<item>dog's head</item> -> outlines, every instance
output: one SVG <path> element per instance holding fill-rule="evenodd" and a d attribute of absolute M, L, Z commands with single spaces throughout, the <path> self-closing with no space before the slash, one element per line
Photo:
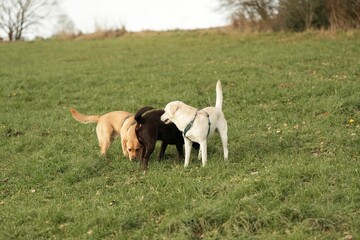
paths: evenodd
<path fill-rule="evenodd" d="M 179 101 L 175 101 L 167 104 L 164 110 L 164 114 L 161 117 L 161 121 L 162 121 L 166 124 L 167 124 L 171 123 L 174 118 L 174 117 L 176 113 L 179 108 L 180 103 Z"/>
<path fill-rule="evenodd" d="M 129 156 L 130 161 L 132 161 L 136 159 L 140 159 L 142 151 L 142 146 L 138 140 L 135 133 L 135 125 L 129 129 L 127 135 L 125 142 L 126 151 L 128 156 Z"/>

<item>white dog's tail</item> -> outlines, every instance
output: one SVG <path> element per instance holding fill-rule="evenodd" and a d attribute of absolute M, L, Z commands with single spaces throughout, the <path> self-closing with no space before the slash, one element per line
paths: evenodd
<path fill-rule="evenodd" d="M 220 80 L 217 81 L 216 90 L 216 103 L 215 107 L 220 109 L 221 110 L 222 110 L 223 96 L 221 84 Z"/>

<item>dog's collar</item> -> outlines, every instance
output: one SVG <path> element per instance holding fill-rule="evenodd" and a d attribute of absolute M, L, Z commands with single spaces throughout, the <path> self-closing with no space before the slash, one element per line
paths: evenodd
<path fill-rule="evenodd" d="M 141 115 L 142 117 L 146 116 L 146 115 L 159 110 L 160 109 L 151 109 L 145 112 Z"/>
<path fill-rule="evenodd" d="M 190 122 L 185 128 L 183 133 L 185 137 L 186 135 L 186 134 L 191 128 L 194 122 L 198 112 L 197 110 L 196 113 L 194 117 Z"/>
<path fill-rule="evenodd" d="M 208 120 L 208 127 L 207 138 L 209 136 L 211 124 L 209 114 L 206 112 Z"/>
<path fill-rule="evenodd" d="M 194 122 L 197 116 L 198 111 L 196 111 L 196 113 L 194 117 L 190 123 L 185 127 L 183 134 L 184 137 L 186 137 L 186 133 L 190 130 L 193 125 Z M 207 116 L 208 120 L 208 129 L 207 136 L 209 136 L 211 123 L 210 121 L 209 114 L 206 112 L 205 112 Z"/>
<path fill-rule="evenodd" d="M 120 126 L 120 130 L 122 128 L 126 120 L 132 116 L 130 113 L 128 116 L 126 116 Z"/>
<path fill-rule="evenodd" d="M 131 123 L 127 129 L 128 132 L 130 128 L 130 127 L 136 124 L 137 122 L 138 121 L 135 121 L 131 122 Z"/>

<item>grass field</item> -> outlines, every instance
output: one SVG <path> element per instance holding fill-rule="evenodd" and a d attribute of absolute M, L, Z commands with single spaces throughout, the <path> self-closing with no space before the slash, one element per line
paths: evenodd
<path fill-rule="evenodd" d="M 130 34 L 120 38 L 99 40 L 19 42 L 15 44 L 0 43 L 0 239 L 348 239 L 359 239 L 360 232 L 360 32 L 336 33 L 285 33 L 243 34 L 229 31 L 175 32 L 159 34 Z M 220 138 L 216 135 L 208 141 L 208 166 L 202 167 L 193 150 L 189 167 L 184 170 L 182 162 L 178 161 L 175 147 L 169 146 L 164 162 L 156 161 L 159 145 L 152 156 L 146 174 L 139 170 L 139 162 L 131 162 L 121 154 L 119 140 L 112 145 L 106 158 L 100 158 L 94 126 L 77 123 L 70 115 L 69 106 L 87 114 L 100 114 L 114 110 L 136 111 L 146 104 L 162 109 L 169 101 L 180 100 L 199 108 L 215 104 L 215 85 L 218 78 L 223 82 L 224 101 L 223 108 L 229 127 L 229 161 L 224 163 Z"/>

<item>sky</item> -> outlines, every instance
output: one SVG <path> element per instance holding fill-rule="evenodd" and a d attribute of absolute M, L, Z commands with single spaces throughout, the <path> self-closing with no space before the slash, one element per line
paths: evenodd
<path fill-rule="evenodd" d="M 61 6 L 63 11 L 72 21 L 76 30 L 80 30 L 84 33 L 89 33 L 94 31 L 98 28 L 105 29 L 121 28 L 123 25 L 127 31 L 132 31 L 153 30 L 157 31 L 179 29 L 193 29 L 215 27 L 220 26 L 224 26 L 228 24 L 227 18 L 223 12 L 219 10 L 219 0 L 63 0 Z"/>

